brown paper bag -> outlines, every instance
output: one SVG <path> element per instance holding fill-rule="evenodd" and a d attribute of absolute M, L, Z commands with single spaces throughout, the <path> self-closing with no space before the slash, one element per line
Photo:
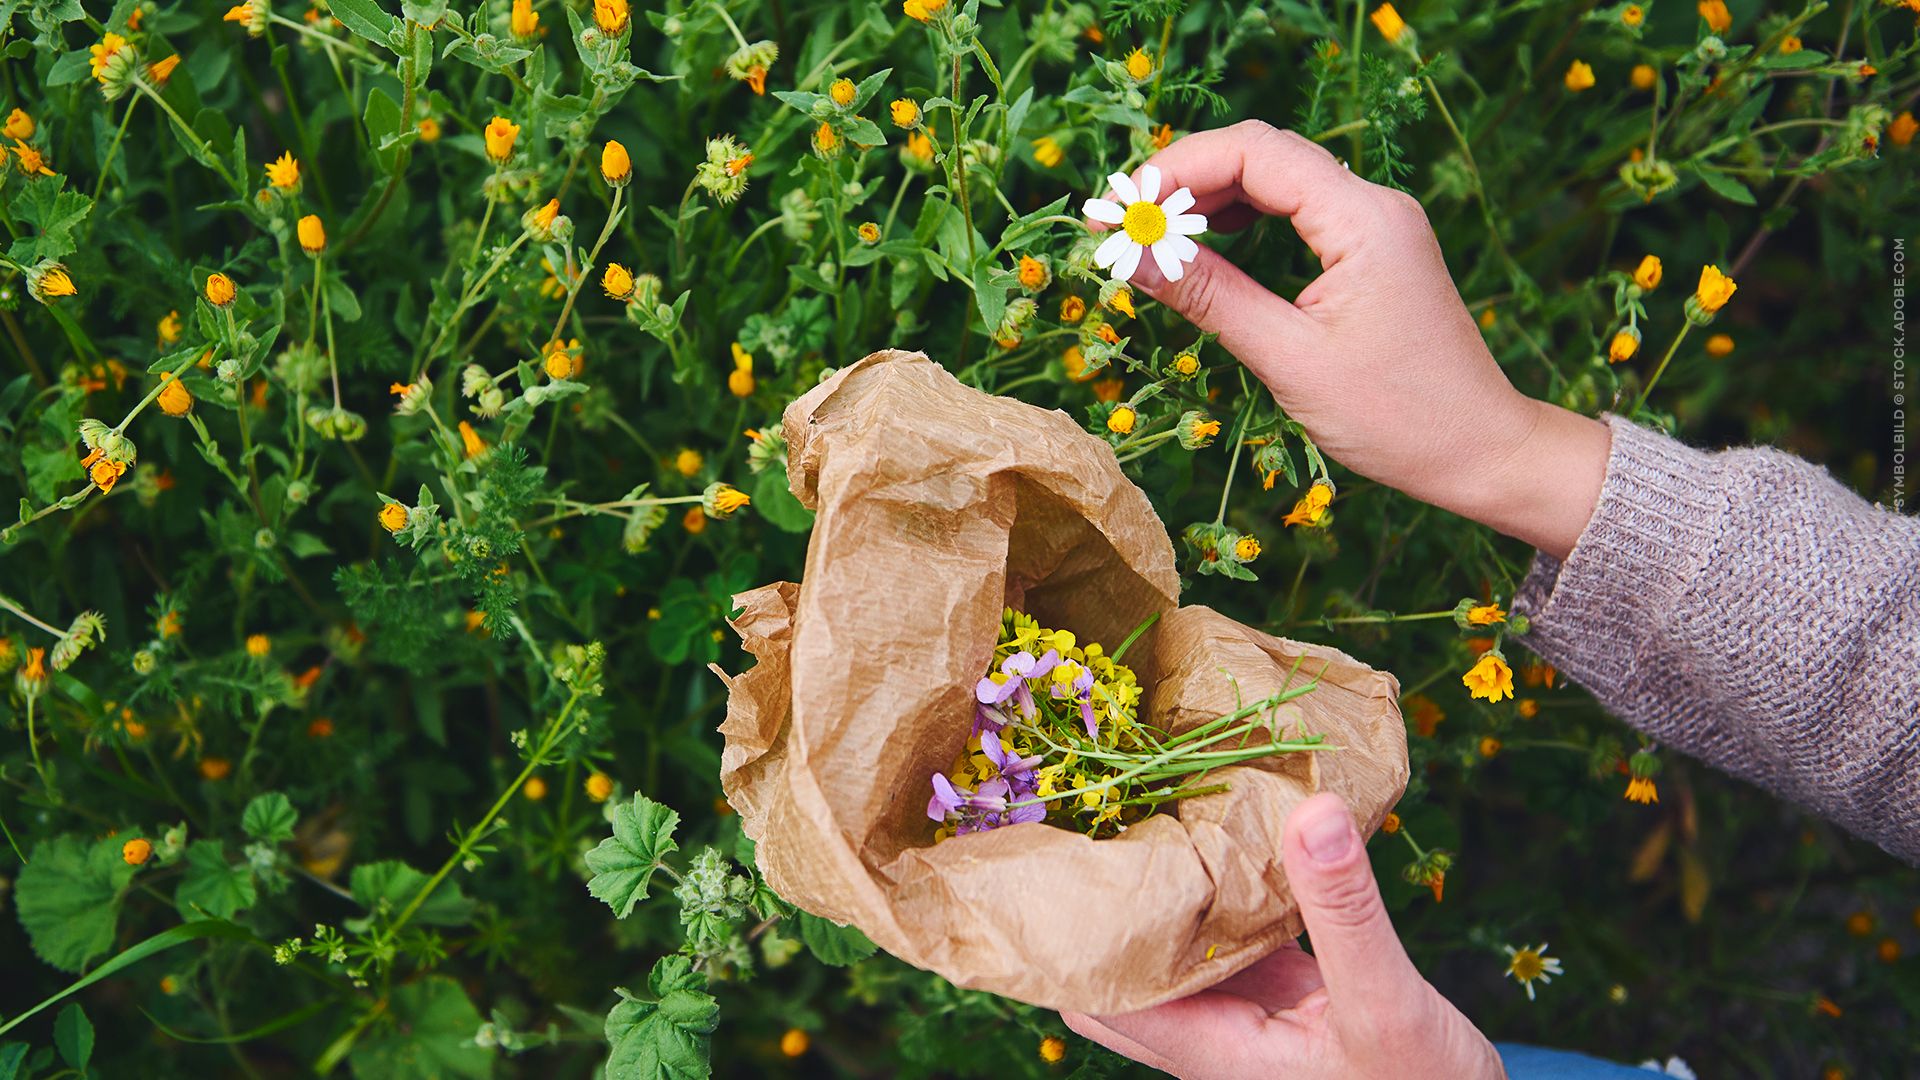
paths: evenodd
<path fill-rule="evenodd" d="M 817 513 L 802 580 L 742 593 L 734 626 L 758 664 L 731 681 L 721 778 L 771 886 L 802 909 L 861 929 L 890 953 L 960 984 L 1047 1007 L 1099 1014 L 1138 1010 L 1202 989 L 1247 966 L 1302 931 L 1281 860 L 1281 825 L 1293 806 L 1316 791 L 1336 791 L 1370 833 L 1402 793 L 1409 773 L 1396 680 L 1333 649 L 1272 638 L 1202 607 L 1179 608 L 1174 549 L 1145 495 L 1123 475 L 1110 448 L 1062 414 L 969 389 L 922 354 L 888 350 L 840 370 L 785 411 L 792 492 Z M 987 669 L 1005 605 L 1112 648 L 1152 612 L 1163 617 L 1127 654 L 1145 691 L 1141 718 L 1174 731 L 1220 716 L 1246 702 L 1318 675 L 1320 687 L 1284 707 L 1340 750 L 1283 756 L 1210 774 L 1231 790 L 1183 801 L 1106 840 L 1034 822 L 932 843 L 929 776 L 947 767 L 970 735 L 974 685 Z"/>

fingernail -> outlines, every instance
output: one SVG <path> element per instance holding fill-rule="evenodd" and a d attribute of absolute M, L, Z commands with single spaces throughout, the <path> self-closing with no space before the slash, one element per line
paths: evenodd
<path fill-rule="evenodd" d="M 1348 853 L 1354 840 L 1355 832 L 1348 813 L 1342 808 L 1324 813 L 1306 824 L 1302 833 L 1302 842 L 1311 858 L 1320 864 L 1337 862 Z"/>

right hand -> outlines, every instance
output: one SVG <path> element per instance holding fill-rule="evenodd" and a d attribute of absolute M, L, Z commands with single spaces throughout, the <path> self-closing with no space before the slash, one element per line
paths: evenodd
<path fill-rule="evenodd" d="M 1484 523 L 1564 559 L 1590 517 L 1603 479 L 1611 437 L 1603 424 L 1519 394 L 1495 362 L 1450 278 L 1436 238 L 1416 198 L 1356 177 L 1323 148 L 1292 132 L 1251 121 L 1182 138 L 1149 160 L 1163 172 L 1162 191 L 1188 187 L 1215 228 L 1240 226 L 1260 215 L 1284 215 L 1321 262 L 1322 273 L 1290 304 L 1205 246 L 1179 282 L 1167 282 L 1148 259 L 1134 277 L 1140 287 L 1208 332 L 1264 382 L 1325 453 L 1361 475 Z"/>

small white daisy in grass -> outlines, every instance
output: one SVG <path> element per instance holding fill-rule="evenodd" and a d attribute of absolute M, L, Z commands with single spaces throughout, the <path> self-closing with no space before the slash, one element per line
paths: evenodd
<path fill-rule="evenodd" d="M 1521 983 L 1530 1001 L 1536 997 L 1535 982 L 1551 983 L 1551 977 L 1563 973 L 1560 960 L 1546 956 L 1548 944 L 1544 942 L 1537 946 L 1517 948 L 1511 945 L 1503 947 L 1510 958 L 1507 967 L 1507 974 Z"/>

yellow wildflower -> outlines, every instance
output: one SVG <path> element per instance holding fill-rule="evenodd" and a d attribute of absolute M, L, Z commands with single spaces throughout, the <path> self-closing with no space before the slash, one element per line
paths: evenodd
<path fill-rule="evenodd" d="M 632 166 L 630 157 L 624 145 L 616 140 L 608 140 L 603 146 L 600 168 L 603 181 L 611 186 L 619 187 L 628 183 L 632 176 Z"/>
<path fill-rule="evenodd" d="M 115 33 L 107 32 L 100 42 L 89 47 L 91 75 L 104 84 L 108 81 L 104 73 L 110 61 L 128 44 L 125 38 Z M 229 11 L 228 19 L 233 15 Z"/>
<path fill-rule="evenodd" d="M 29 291 L 44 304 L 53 299 L 77 295 L 77 288 L 64 267 L 57 263 L 29 271 Z"/>
<path fill-rule="evenodd" d="M 1331 503 L 1334 493 L 1332 486 L 1323 481 L 1314 481 L 1283 520 L 1283 526 L 1305 525 L 1312 526 L 1320 523 Z"/>
<path fill-rule="evenodd" d="M 704 464 L 703 456 L 698 451 L 691 449 L 681 449 L 675 457 L 673 463 L 674 469 L 684 477 L 690 478 L 698 474 Z"/>
<path fill-rule="evenodd" d="M 1017 272 L 1018 280 L 1024 288 L 1037 291 L 1044 288 L 1048 282 L 1050 275 L 1047 265 L 1043 262 L 1023 254 L 1019 259 Z"/>
<path fill-rule="evenodd" d="M 1059 315 L 1061 322 L 1069 324 L 1076 323 L 1086 314 L 1086 303 L 1081 297 L 1070 295 L 1062 300 L 1060 307 Z"/>
<path fill-rule="evenodd" d="M 1111 412 L 1106 421 L 1106 427 L 1110 432 L 1124 436 L 1132 433 L 1137 421 L 1137 411 L 1130 406 L 1122 405 Z"/>
<path fill-rule="evenodd" d="M 545 346 L 543 352 L 543 369 L 550 378 L 558 380 L 567 379 L 578 373 L 581 367 L 579 360 L 579 343 L 577 338 L 565 343 L 556 338 Z"/>
<path fill-rule="evenodd" d="M 1163 150 L 1172 143 L 1174 136 L 1174 130 L 1170 124 L 1164 123 L 1157 128 L 1153 129 L 1150 142 L 1155 150 Z"/>
<path fill-rule="evenodd" d="M 1615 334 L 1609 345 L 1609 362 L 1620 363 L 1630 359 L 1636 354 L 1641 342 L 1641 335 L 1637 329 L 1629 327 L 1622 329 Z"/>
<path fill-rule="evenodd" d="M 1637 28 L 1643 24 L 1645 16 L 1644 9 L 1637 4 L 1630 4 L 1621 11 L 1620 17 L 1623 24 L 1629 27 Z"/>
<path fill-rule="evenodd" d="M 256 658 L 265 657 L 271 650 L 271 640 L 266 634 L 256 633 L 248 636 L 245 641 L 245 649 L 249 656 Z"/>
<path fill-rule="evenodd" d="M 1032 141 L 1032 148 L 1035 161 L 1043 167 L 1050 169 L 1059 166 L 1064 159 L 1064 150 L 1058 141 L 1050 136 L 1045 136 Z"/>
<path fill-rule="evenodd" d="M 283 190 L 296 190 L 300 183 L 300 167 L 296 158 L 289 152 L 284 152 L 278 159 L 268 162 L 265 166 L 265 172 L 270 184 L 274 187 Z"/>
<path fill-rule="evenodd" d="M 1596 81 L 1593 70 L 1589 64 L 1584 61 L 1576 59 L 1570 65 L 1564 77 L 1564 83 L 1569 91 L 1578 92 L 1586 90 L 1594 86 Z"/>
<path fill-rule="evenodd" d="M 1235 543 L 1233 553 L 1236 560 L 1240 562 L 1250 562 L 1256 559 L 1261 551 L 1261 546 L 1257 538 L 1250 535 L 1243 535 Z"/>
<path fill-rule="evenodd" d="M 1700 16 L 1715 34 L 1723 33 L 1731 27 L 1732 20 L 1728 5 L 1722 0 L 1698 0 L 1697 9 Z"/>
<path fill-rule="evenodd" d="M 604 33 L 617 36 L 627 30 L 630 20 L 630 6 L 628 0 L 593 0 L 593 13 L 596 26 Z"/>
<path fill-rule="evenodd" d="M 177 343 L 181 337 L 183 328 L 181 318 L 177 310 L 170 310 L 168 314 L 158 321 L 156 327 L 158 343 L 163 347 L 167 347 Z"/>
<path fill-rule="evenodd" d="M 1486 626 L 1495 624 L 1505 621 L 1507 613 L 1496 604 L 1490 604 L 1474 606 L 1467 612 L 1467 620 L 1469 624 L 1477 626 Z"/>
<path fill-rule="evenodd" d="M 1475 666 L 1462 676 L 1462 682 L 1469 690 L 1472 697 L 1496 703 L 1513 696 L 1513 681 L 1511 668 L 1501 656 L 1490 652 L 1479 659 Z"/>
<path fill-rule="evenodd" d="M 1048 1064 L 1056 1064 L 1063 1060 L 1066 1052 L 1066 1045 L 1064 1040 L 1057 1036 L 1047 1036 L 1041 1040 L 1037 1052 L 1041 1060 Z"/>
<path fill-rule="evenodd" d="M 877 223 L 869 221 L 859 225 L 856 230 L 857 236 L 863 243 L 870 244 L 877 243 L 881 237 L 881 230 Z"/>
<path fill-rule="evenodd" d="M 750 397 L 756 387 L 753 372 L 753 357 L 738 341 L 731 343 L 731 351 L 734 368 L 728 375 L 728 389 L 734 396 L 743 398 Z"/>
<path fill-rule="evenodd" d="M 584 784 L 584 789 L 589 798 L 596 803 L 603 803 L 613 794 L 614 784 L 612 778 L 603 772 L 596 771 L 587 778 Z"/>
<path fill-rule="evenodd" d="M 948 0 L 904 0 L 902 7 L 903 13 L 919 22 L 925 23 L 929 21 L 947 6 Z"/>
<path fill-rule="evenodd" d="M 1155 62 L 1151 54 L 1140 48 L 1134 48 L 1123 61 L 1127 75 L 1136 82 L 1144 81 L 1153 73 Z"/>
<path fill-rule="evenodd" d="M 789 1058 L 798 1058 L 806 1054 L 810 1047 L 810 1038 L 807 1032 L 797 1027 L 788 1029 L 782 1036 L 780 1040 L 780 1049 L 782 1054 Z"/>
<path fill-rule="evenodd" d="M 1705 348 L 1709 356 L 1718 359 L 1723 358 L 1731 354 L 1735 348 L 1735 341 L 1729 334 L 1719 333 L 1708 337 Z"/>
<path fill-rule="evenodd" d="M 1644 291 L 1652 291 L 1661 283 L 1663 275 L 1662 262 L 1658 256 L 1650 254 L 1644 256 L 1632 274 L 1633 282 Z"/>
<path fill-rule="evenodd" d="M 855 98 L 857 89 L 854 83 L 848 79 L 843 77 L 835 80 L 829 87 L 828 96 L 835 104 L 844 108 L 851 105 Z"/>
<path fill-rule="evenodd" d="M 1903 111 L 1889 124 L 1888 137 L 1895 147 L 1904 148 L 1911 144 L 1916 134 L 1920 132 L 1920 124 L 1911 111 Z"/>
<path fill-rule="evenodd" d="M 478 435 L 475 429 L 469 422 L 463 420 L 458 423 L 458 433 L 462 442 L 464 459 L 472 459 L 478 457 L 486 451 L 487 445 Z"/>
<path fill-rule="evenodd" d="M 137 866 L 145 864 L 151 857 L 153 853 L 153 844 L 145 838 L 136 837 L 125 842 L 122 848 L 123 861 L 129 865 Z"/>
<path fill-rule="evenodd" d="M 531 801 L 542 801 L 548 793 L 547 783 L 540 777 L 534 776 L 528 778 L 521 789 L 524 797 Z"/>
<path fill-rule="evenodd" d="M 396 533 L 407 526 L 409 518 L 408 508 L 398 502 L 385 502 L 377 515 L 380 525 L 390 533 Z"/>
<path fill-rule="evenodd" d="M 1725 305 L 1737 289 L 1737 284 L 1714 265 L 1703 266 L 1693 299 L 1703 311 L 1709 314 L 1715 313 Z"/>
<path fill-rule="evenodd" d="M 901 128 L 912 128 L 919 122 L 921 114 L 919 104 L 909 98 L 894 99 L 890 104 L 890 116 L 893 124 Z"/>
<path fill-rule="evenodd" d="M 841 140 L 839 135 L 833 128 L 830 123 L 822 122 L 815 131 L 813 138 L 813 144 L 816 151 L 823 156 L 830 156 L 838 151 Z"/>
<path fill-rule="evenodd" d="M 1634 66 L 1630 74 L 1630 82 L 1634 89 L 1644 92 L 1653 89 L 1658 78 L 1658 71 L 1651 65 L 1642 63 Z"/>
<path fill-rule="evenodd" d="M 420 141 L 429 143 L 437 141 L 442 136 L 442 127 L 440 122 L 437 118 L 429 116 L 420 119 L 416 126 Z"/>
<path fill-rule="evenodd" d="M 164 414 L 174 417 L 183 417 L 191 410 L 194 399 L 183 383 L 171 372 L 162 374 L 162 385 L 156 400 Z"/>
<path fill-rule="evenodd" d="M 1800 52 L 1804 47 L 1803 40 L 1796 35 L 1787 35 L 1781 42 L 1779 46 L 1779 52 L 1784 55 L 1790 55 Z"/>
<path fill-rule="evenodd" d="M 708 487 L 703 493 L 702 509 L 708 517 L 723 518 L 730 516 L 739 509 L 750 504 L 751 500 L 749 496 L 728 484 L 716 482 Z"/>
<path fill-rule="evenodd" d="M 623 301 L 628 299 L 634 291 L 634 279 L 631 271 L 619 263 L 609 263 L 603 274 L 602 285 L 606 295 L 610 298 Z"/>
<path fill-rule="evenodd" d="M 297 226 L 297 236 L 303 250 L 310 255 L 319 255 L 324 251 L 327 242 L 324 226 L 319 216 L 315 214 L 308 214 L 299 219 Z"/>
<path fill-rule="evenodd" d="M 531 38 L 541 33 L 538 14 L 534 11 L 531 0 L 513 0 L 510 16 L 510 30 L 513 35 L 520 38 Z"/>
<path fill-rule="evenodd" d="M 503 117 L 495 115 L 484 130 L 485 147 L 488 157 L 498 164 L 504 164 L 512 157 L 520 126 Z"/>
<path fill-rule="evenodd" d="M 1654 780 L 1648 777 L 1637 777 L 1630 777 L 1629 782 L 1624 794 L 1625 800 L 1645 805 L 1658 802 L 1657 788 Z"/>
<path fill-rule="evenodd" d="M 44 155 L 40 153 L 38 149 L 16 139 L 14 153 L 18 160 L 20 171 L 25 175 L 53 176 L 54 172 L 49 166 Z"/>
<path fill-rule="evenodd" d="M 0 131 L 7 139 L 24 140 L 32 138 L 37 129 L 36 123 L 29 114 L 18 108 L 14 108 L 8 115 Z"/>
<path fill-rule="evenodd" d="M 222 272 L 214 272 L 205 280 L 204 295 L 208 302 L 216 307 L 225 308 L 233 304 L 237 295 L 237 289 L 233 280 Z"/>
<path fill-rule="evenodd" d="M 1130 289 L 1126 288 L 1119 288 L 1105 302 L 1109 308 L 1130 318 L 1137 317 Z"/>
<path fill-rule="evenodd" d="M 210 756 L 200 759 L 197 768 L 203 779 L 212 782 L 216 782 L 224 779 L 231 774 L 232 767 L 231 762 L 226 758 L 218 756 Z"/>
<path fill-rule="evenodd" d="M 1382 3 L 1368 16 L 1371 22 L 1388 42 L 1397 42 L 1407 29 L 1406 24 L 1392 3 Z"/>

